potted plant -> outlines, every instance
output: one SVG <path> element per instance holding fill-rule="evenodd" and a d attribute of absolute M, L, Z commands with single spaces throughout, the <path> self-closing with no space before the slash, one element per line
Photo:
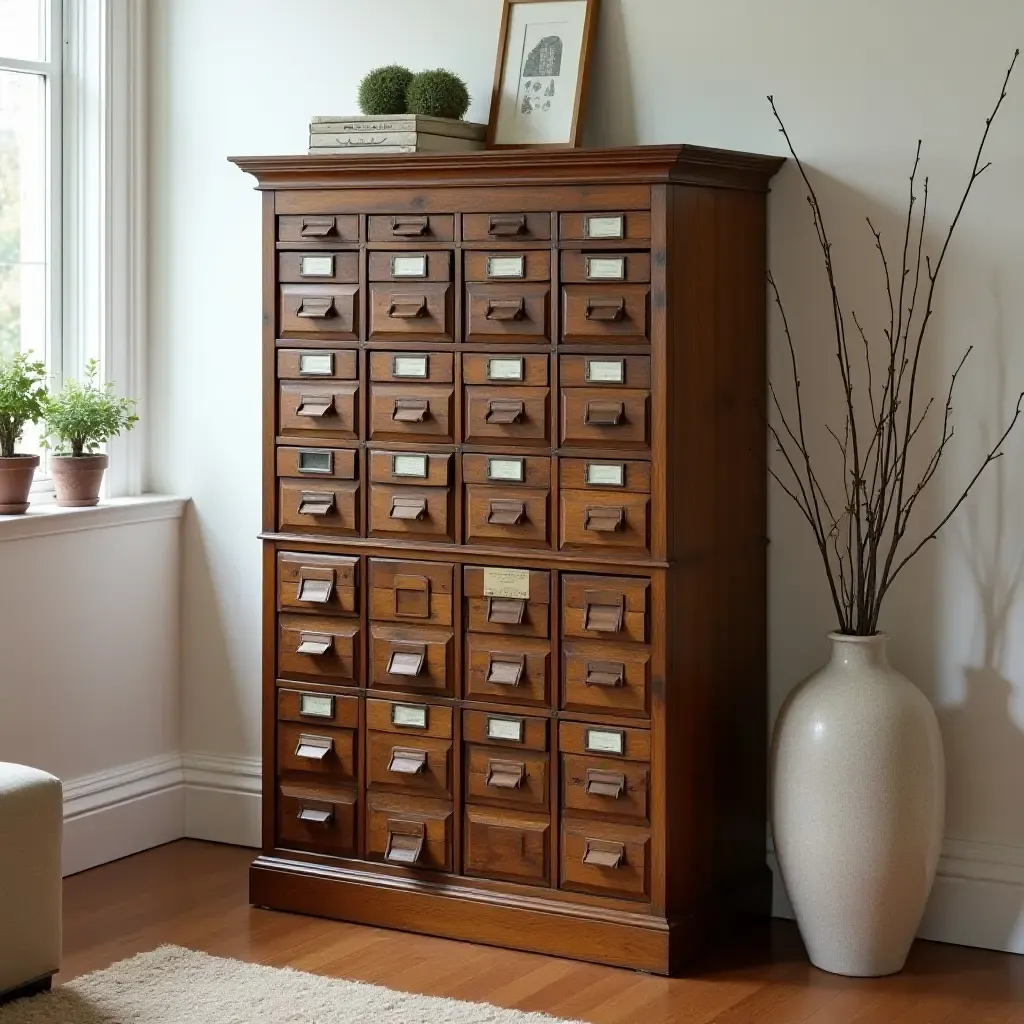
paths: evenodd
<path fill-rule="evenodd" d="M 94 359 L 88 362 L 83 381 L 68 380 L 60 391 L 48 397 L 43 414 L 46 438 L 42 444 L 53 449 L 52 470 L 58 506 L 66 507 L 86 507 L 98 504 L 102 479 L 109 462 L 108 455 L 98 453 L 99 446 L 122 432 L 131 430 L 138 421 L 135 400 L 115 396 L 113 382 L 98 385 L 99 363 Z"/>
<path fill-rule="evenodd" d="M 910 178 L 909 211 L 894 248 L 868 220 L 879 258 L 881 330 L 847 307 L 835 273 L 832 244 L 818 198 L 770 96 L 771 107 L 805 186 L 823 267 L 832 324 L 828 346 L 836 358 L 843 395 L 837 424 L 826 427 L 841 475 L 823 472 L 804 406 L 796 352 L 778 286 L 768 275 L 788 346 L 794 397 L 788 413 L 774 386 L 769 388 L 775 414 L 768 428 L 779 458 L 771 473 L 812 530 L 837 616 L 830 662 L 794 689 L 778 715 L 772 745 L 771 817 L 778 865 L 812 963 L 834 973 L 872 977 L 901 970 L 920 923 L 936 871 L 944 829 L 944 753 L 935 711 L 923 693 L 889 664 L 879 614 L 895 579 L 952 517 L 1001 448 L 1022 413 L 1023 393 L 1004 431 L 944 513 L 922 522 L 917 500 L 937 473 L 951 439 L 954 387 L 972 347 L 968 347 L 929 420 L 933 400 L 921 394 L 936 292 L 953 234 L 976 180 L 990 166 L 983 161 L 986 140 L 1004 99 L 1015 55 L 991 117 L 987 120 L 965 191 L 937 250 L 927 253 L 928 179 L 919 180 L 920 142 Z"/>
<path fill-rule="evenodd" d="M 26 424 L 36 422 L 42 419 L 47 392 L 45 384 L 46 374 L 44 363 L 30 359 L 31 353 L 17 353 L 9 360 L 0 362 L 0 514 L 22 514 L 30 507 L 28 499 L 35 470 L 41 462 L 38 455 L 15 453 L 15 447 L 21 439 Z"/>

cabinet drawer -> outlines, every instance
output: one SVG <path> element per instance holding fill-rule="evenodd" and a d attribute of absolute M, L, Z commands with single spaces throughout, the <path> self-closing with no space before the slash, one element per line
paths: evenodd
<path fill-rule="evenodd" d="M 367 729 L 378 732 L 389 732 L 398 735 L 420 735 L 434 738 L 451 739 L 453 732 L 452 710 L 449 706 L 370 699 L 367 703 Z"/>
<path fill-rule="evenodd" d="M 606 213 L 564 213 L 560 215 L 560 238 L 564 241 L 595 241 L 608 240 L 645 241 L 651 238 L 651 216 L 649 210 Z"/>
<path fill-rule="evenodd" d="M 415 281 L 419 280 L 447 282 L 451 280 L 451 251 L 432 250 L 423 252 L 393 251 L 377 251 L 369 253 L 369 280 L 373 282 L 384 281 Z"/>
<path fill-rule="evenodd" d="M 561 390 L 561 443 L 568 446 L 621 449 L 646 449 L 650 446 L 648 428 L 650 392 L 645 390 L 612 389 L 567 387 Z"/>
<path fill-rule="evenodd" d="M 297 614 L 281 614 L 278 625 L 278 675 L 287 678 L 296 678 L 343 685 L 358 685 L 358 645 L 359 621 L 341 618 L 319 617 Z"/>
<path fill-rule="evenodd" d="M 452 871 L 452 805 L 445 801 L 379 793 L 374 793 L 367 796 L 367 858 L 373 860 L 382 861 L 400 866 L 443 871 Z"/>
<path fill-rule="evenodd" d="M 649 551 L 650 511 L 650 495 L 617 491 L 602 491 L 595 489 L 583 491 L 560 490 L 560 547 L 564 549 L 579 549 L 602 548 L 641 552 Z"/>
<path fill-rule="evenodd" d="M 441 695 L 451 694 L 454 675 L 453 670 L 454 640 L 451 630 L 430 627 L 411 629 L 406 627 L 371 624 L 372 685 L 377 688 Z"/>
<path fill-rule="evenodd" d="M 402 452 L 394 451 L 372 451 L 370 455 L 370 478 L 372 483 L 403 484 L 434 488 L 445 488 L 449 486 L 451 473 L 450 469 L 452 456 L 447 453 Z"/>
<path fill-rule="evenodd" d="M 340 449 L 313 447 L 282 447 L 276 449 L 276 469 L 278 477 L 296 477 L 312 481 L 314 487 L 317 480 L 358 480 L 358 475 L 356 465 L 357 453 L 355 449 Z"/>
<path fill-rule="evenodd" d="M 545 456 L 466 453 L 462 460 L 464 482 L 468 484 L 499 486 L 517 489 L 522 487 L 549 490 L 551 481 L 551 459 Z"/>
<path fill-rule="evenodd" d="M 372 483 L 370 489 L 369 528 L 371 536 L 399 538 L 419 537 L 425 540 L 454 542 L 454 502 L 447 487 L 419 487 L 378 483 Z"/>
<path fill-rule="evenodd" d="M 644 901 L 649 895 L 649 871 L 650 833 L 645 829 L 632 826 L 577 820 L 567 818 L 562 821 L 561 885 L 563 889 L 587 892 Z"/>
<path fill-rule="evenodd" d="M 358 369 L 357 352 L 349 349 L 279 349 L 277 355 L 277 375 L 279 379 L 292 379 L 318 381 L 322 382 L 339 380 L 354 381 L 358 379 Z"/>
<path fill-rule="evenodd" d="M 595 285 L 568 285 L 563 288 L 563 312 L 562 335 L 565 342 L 590 342 L 604 340 L 623 342 L 647 343 L 649 315 L 649 286 L 644 284 Z"/>
<path fill-rule="evenodd" d="M 358 284 L 303 284 L 281 284 L 279 297 L 280 329 L 282 336 L 298 335 L 314 333 L 327 334 L 343 340 L 355 340 L 358 334 Z"/>
<path fill-rule="evenodd" d="M 567 754 L 562 754 L 562 806 L 566 813 L 591 813 L 602 818 L 617 816 L 646 820 L 648 816 L 649 782 L 649 766 L 645 763 Z"/>
<path fill-rule="evenodd" d="M 453 425 L 454 385 L 423 385 L 379 384 L 372 384 L 370 408 L 370 439 L 401 442 L 414 441 L 429 443 L 454 443 Z"/>
<path fill-rule="evenodd" d="M 338 243 L 354 243 L 359 241 L 358 224 L 358 215 L 286 215 L 278 217 L 278 240 L 286 242 L 300 242 L 328 247 Z"/>
<path fill-rule="evenodd" d="M 539 885 L 549 885 L 549 860 L 550 822 L 547 816 L 467 806 L 465 814 L 464 871 L 468 875 Z"/>
<path fill-rule="evenodd" d="M 358 401 L 359 385 L 355 383 L 315 383 L 311 382 L 284 382 L 279 385 L 279 434 L 301 438 L 330 440 L 339 439 L 350 440 L 358 438 Z"/>
<path fill-rule="evenodd" d="M 355 790 L 320 784 L 300 784 L 288 782 L 279 784 L 277 807 L 277 846 L 339 856 L 356 856 L 356 813 L 357 799 Z"/>
<path fill-rule="evenodd" d="M 545 637 L 549 635 L 550 576 L 546 571 L 467 566 L 464 570 L 464 592 L 466 600 L 466 628 L 471 631 L 490 633 Z"/>
<path fill-rule="evenodd" d="M 549 384 L 548 356 L 544 354 L 491 354 L 466 352 L 462 356 L 462 375 L 464 384 L 516 386 L 545 386 Z"/>
<path fill-rule="evenodd" d="M 550 547 L 549 524 L 550 491 L 511 486 L 494 486 L 469 484 L 465 488 L 466 520 L 466 543 L 489 543 L 544 548 Z"/>
<path fill-rule="evenodd" d="M 350 781 L 355 779 L 355 763 L 356 731 L 351 729 L 339 729 L 304 723 L 279 722 L 277 728 L 277 767 L 279 772 L 294 772 L 309 773 L 327 777 L 334 781 Z"/>
<path fill-rule="evenodd" d="M 370 215 L 368 219 L 368 241 L 373 242 L 389 241 L 400 242 L 430 241 L 439 242 L 452 241 L 454 237 L 454 216 L 449 214 L 398 214 L 396 215 Z"/>
<path fill-rule="evenodd" d="M 453 606 L 453 578 L 454 566 L 450 563 L 380 559 L 369 559 L 370 595 L 370 615 L 371 619 L 401 622 L 424 623 L 451 626 Z"/>
<path fill-rule="evenodd" d="M 548 337 L 550 288 L 548 284 L 466 283 L 466 341 L 475 342 L 497 341 L 510 342 L 543 343 Z"/>
<path fill-rule="evenodd" d="M 467 282 L 518 281 L 545 282 L 550 280 L 551 258 L 549 250 L 536 249 L 517 252 L 507 251 L 467 251 L 465 255 L 465 278 Z"/>
<path fill-rule="evenodd" d="M 454 380 L 454 354 L 450 352 L 419 353 L 415 352 L 370 352 L 370 378 L 372 382 L 422 384 L 451 384 Z"/>
<path fill-rule="evenodd" d="M 544 752 L 528 751 L 518 748 L 502 748 L 495 746 L 470 746 L 466 749 L 466 800 L 470 802 L 509 806 L 546 811 L 549 803 L 548 753 Z"/>
<path fill-rule="evenodd" d="M 360 532 L 359 511 L 359 484 L 327 480 L 316 481 L 284 479 L 279 481 L 279 526 L 283 529 L 293 527 L 303 532 L 356 535 Z"/>
<path fill-rule="evenodd" d="M 515 387 L 487 385 L 465 387 L 465 410 L 464 439 L 467 443 L 484 444 L 500 444 L 514 446 L 547 446 L 549 442 L 549 387 Z"/>
<path fill-rule="evenodd" d="M 651 386 L 651 360 L 650 356 L 609 354 L 605 355 L 589 355 L 564 355 L 560 357 L 560 382 L 563 387 L 580 387 L 617 389 L 622 387 L 648 390 Z"/>
<path fill-rule="evenodd" d="M 643 578 L 577 575 L 564 575 L 562 581 L 563 632 L 565 636 L 610 640 L 625 640 L 643 643 L 647 641 L 647 614 L 650 580 Z"/>
<path fill-rule="evenodd" d="M 563 672 L 562 707 L 570 710 L 593 711 L 632 715 L 644 715 L 649 714 L 650 652 L 645 646 L 622 644 L 606 644 L 590 641 L 573 641 L 562 644 Z"/>
<path fill-rule="evenodd" d="M 279 552 L 278 559 L 279 608 L 284 609 L 333 614 L 358 615 L 357 585 L 358 581 L 358 558 L 308 553 Z"/>
<path fill-rule="evenodd" d="M 549 682 L 551 678 L 550 661 L 550 646 L 547 641 L 521 637 L 499 637 L 492 634 L 468 633 L 466 637 L 466 697 L 475 700 L 542 706 L 550 704 Z"/>
<path fill-rule="evenodd" d="M 391 733 L 369 732 L 367 738 L 367 780 L 370 787 L 391 789 L 439 797 L 450 796 L 450 782 L 452 751 L 451 741 L 420 736 L 397 736 Z"/>
<path fill-rule="evenodd" d="M 370 284 L 370 340 L 409 340 L 452 341 L 452 313 L 453 293 L 451 285 L 443 282 L 409 281 Z"/>
<path fill-rule="evenodd" d="M 532 240 L 545 241 L 551 238 L 551 214 L 544 212 L 532 212 L 524 213 L 513 212 L 509 213 L 488 213 L 464 214 L 462 222 L 464 241 Z"/>
<path fill-rule="evenodd" d="M 559 727 L 559 747 L 563 754 L 596 755 L 600 757 L 649 762 L 651 755 L 651 733 L 645 729 L 600 725 L 596 724 L 562 721 Z"/>
<path fill-rule="evenodd" d="M 559 464 L 560 484 L 563 489 L 590 490 L 615 489 L 616 493 L 622 491 L 650 494 L 651 490 L 651 463 L 644 461 L 627 461 L 596 459 L 560 459 Z"/>
<path fill-rule="evenodd" d="M 529 715 L 519 715 L 507 712 L 496 713 L 472 710 L 465 710 L 463 714 L 463 739 L 468 743 L 489 747 L 505 747 L 512 750 L 547 751 L 549 746 L 548 737 L 548 719 Z"/>
<path fill-rule="evenodd" d="M 354 252 L 281 252 L 278 256 L 278 278 L 280 283 L 357 283 L 359 279 L 359 253 Z"/>
<path fill-rule="evenodd" d="M 649 253 L 615 252 L 603 253 L 599 252 L 565 251 L 561 255 L 562 282 L 569 283 L 608 282 L 645 283 L 650 282 L 650 257 Z"/>
<path fill-rule="evenodd" d="M 315 730 L 320 726 L 354 730 L 358 728 L 358 697 L 318 692 L 312 693 L 292 689 L 279 688 L 277 692 L 278 714 L 279 721 L 302 723 Z"/>

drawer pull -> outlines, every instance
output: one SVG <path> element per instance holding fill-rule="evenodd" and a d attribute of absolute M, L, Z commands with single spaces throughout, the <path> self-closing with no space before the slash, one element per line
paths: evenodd
<path fill-rule="evenodd" d="M 397 496 L 393 498 L 389 518 L 400 520 L 422 520 L 428 515 L 427 498 Z"/>
<path fill-rule="evenodd" d="M 391 221 L 391 230 L 393 235 L 400 237 L 415 237 L 427 234 L 429 221 L 427 216 L 392 216 Z"/>
<path fill-rule="evenodd" d="M 596 686 L 612 688 L 622 687 L 625 682 L 625 667 L 623 663 L 603 662 L 586 662 L 586 675 L 584 680 L 585 686 Z"/>
<path fill-rule="evenodd" d="M 300 579 L 297 598 L 299 601 L 316 604 L 329 604 L 334 588 L 334 570 L 328 569 L 326 577 L 317 577 L 302 575 Z"/>
<path fill-rule="evenodd" d="M 584 521 L 584 530 L 596 532 L 617 532 L 623 529 L 625 525 L 625 511 L 623 507 L 586 506 Z"/>
<path fill-rule="evenodd" d="M 300 500 L 298 508 L 298 513 L 303 515 L 322 516 L 330 514 L 335 509 L 335 494 L 331 492 L 309 492 L 303 491 L 300 495 Z"/>
<path fill-rule="evenodd" d="M 416 677 L 421 674 L 426 660 L 426 648 L 423 644 L 403 650 L 393 650 L 390 656 L 387 668 L 388 675 L 403 677 Z"/>
<path fill-rule="evenodd" d="M 519 686 L 523 675 L 525 664 L 525 656 L 502 655 L 490 657 L 486 682 L 492 684 L 515 687 Z"/>
<path fill-rule="evenodd" d="M 521 624 L 525 615 L 526 600 L 518 598 L 509 598 L 487 597 L 487 622 L 506 624 Z"/>
<path fill-rule="evenodd" d="M 300 303 L 296 315 L 301 318 L 312 319 L 326 319 L 336 312 L 334 305 L 334 298 L 330 296 L 317 296 L 315 297 L 303 297 Z"/>
<path fill-rule="evenodd" d="M 487 774 L 485 780 L 485 785 L 490 788 L 513 789 L 521 788 L 525 775 L 525 764 L 521 762 L 514 762 L 490 760 L 488 764 Z"/>
<path fill-rule="evenodd" d="M 489 216 L 488 227 L 488 235 L 496 237 L 513 237 L 525 233 L 527 222 L 526 214 L 512 215 L 504 215 L 498 214 Z"/>
<path fill-rule="evenodd" d="M 489 504 L 488 516 L 487 520 L 488 524 L 503 525 L 517 525 L 525 521 L 525 506 L 523 501 L 507 499 L 492 499 Z"/>
<path fill-rule="evenodd" d="M 512 321 L 521 320 L 525 314 L 525 299 L 521 297 L 517 299 L 494 299 L 488 300 L 485 313 L 485 319 L 493 321 Z"/>
<path fill-rule="evenodd" d="M 624 793 L 626 786 L 626 779 L 623 773 L 599 769 L 586 769 L 585 791 L 587 795 L 608 797 L 612 799 L 620 799 Z"/>
<path fill-rule="evenodd" d="M 590 298 L 586 299 L 585 319 L 589 321 L 606 322 L 621 322 L 625 316 L 625 299 L 620 297 L 616 299 Z"/>
<path fill-rule="evenodd" d="M 420 822 L 389 819 L 387 823 L 388 837 L 385 852 L 385 860 L 393 863 L 414 864 L 420 859 L 425 841 L 425 825 Z"/>
<path fill-rule="evenodd" d="M 335 219 L 332 217 L 311 217 L 307 218 L 303 218 L 300 234 L 302 238 L 322 238 L 327 237 L 334 233 L 335 229 Z"/>
<path fill-rule="evenodd" d="M 306 734 L 301 734 L 295 750 L 295 756 L 305 759 L 319 761 L 324 760 L 333 748 L 333 738 Z"/>
<path fill-rule="evenodd" d="M 616 869 L 624 863 L 625 857 L 625 849 L 624 844 L 599 840 L 586 839 L 583 860 L 584 864 L 603 868 Z"/>
<path fill-rule="evenodd" d="M 425 771 L 427 764 L 427 751 L 413 748 L 392 747 L 388 771 L 397 774 L 416 775 Z"/>
<path fill-rule="evenodd" d="M 394 613 L 396 617 L 424 619 L 430 616 L 430 579 L 424 576 L 402 575 L 396 575 L 394 581 Z"/>
<path fill-rule="evenodd" d="M 301 394 L 296 411 L 297 415 L 312 418 L 322 418 L 333 412 L 335 403 L 335 396 L 331 394 Z"/>
<path fill-rule="evenodd" d="M 392 295 L 390 299 L 387 314 L 390 319 L 414 319 L 427 314 L 427 298 L 423 296 L 408 296 Z"/>
<path fill-rule="evenodd" d="M 583 626 L 584 630 L 597 632 L 616 633 L 621 630 L 624 616 L 624 595 L 613 595 L 597 591 L 584 592 L 584 607 Z"/>
<path fill-rule="evenodd" d="M 322 656 L 328 653 L 333 646 L 334 640 L 331 634 L 307 632 L 299 632 L 299 644 L 295 652 L 304 655 Z"/>
<path fill-rule="evenodd" d="M 521 422 L 525 412 L 525 403 L 521 400 L 493 399 L 488 402 L 488 409 L 484 420 L 489 423 L 506 424 L 513 424 Z"/>
<path fill-rule="evenodd" d="M 591 401 L 586 404 L 584 421 L 585 425 L 606 426 L 615 426 L 620 425 L 624 422 L 625 411 L 623 402 L 599 401 Z"/>
<path fill-rule="evenodd" d="M 324 809 L 302 806 L 297 815 L 298 820 L 311 823 L 323 825 L 329 824 L 333 818 L 333 811 Z"/>
<path fill-rule="evenodd" d="M 392 417 L 393 422 L 412 423 L 423 423 L 429 414 L 429 400 L 419 398 L 397 398 L 394 403 Z"/>

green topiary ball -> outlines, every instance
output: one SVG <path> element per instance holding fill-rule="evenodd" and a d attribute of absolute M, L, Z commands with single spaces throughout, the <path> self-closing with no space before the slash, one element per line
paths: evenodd
<path fill-rule="evenodd" d="M 461 119 L 470 106 L 470 98 L 465 82 L 458 76 L 448 70 L 439 69 L 420 72 L 414 76 L 408 86 L 406 97 L 406 109 L 411 113 L 427 116 Z"/>
<path fill-rule="evenodd" d="M 368 116 L 380 116 L 406 113 L 406 92 L 413 78 L 412 72 L 403 66 L 392 65 L 378 68 L 371 71 L 364 77 L 359 87 L 358 100 L 361 111 Z"/>

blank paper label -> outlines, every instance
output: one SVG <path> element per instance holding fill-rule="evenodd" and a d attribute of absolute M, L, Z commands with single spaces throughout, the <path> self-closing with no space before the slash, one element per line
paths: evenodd
<path fill-rule="evenodd" d="M 625 276 L 625 257 L 586 257 L 586 277 L 590 280 L 622 280 Z"/>
<path fill-rule="evenodd" d="M 427 276 L 427 255 L 417 255 L 415 256 L 392 256 L 392 278 L 423 278 Z"/>
<path fill-rule="evenodd" d="M 510 359 L 493 358 L 487 361 L 487 378 L 491 380 L 516 380 L 520 381 L 524 379 L 524 367 L 523 360 L 518 358 Z"/>
<path fill-rule="evenodd" d="M 393 457 L 392 472 L 394 476 L 407 477 L 413 477 L 422 479 L 428 477 L 428 460 L 426 455 L 397 455 Z"/>
<path fill-rule="evenodd" d="M 303 716 L 325 718 L 334 718 L 334 697 L 309 694 L 301 694 L 300 699 L 300 712 Z"/>
<path fill-rule="evenodd" d="M 393 363 L 393 376 L 408 378 L 426 378 L 428 373 L 428 358 L 424 356 L 395 356 Z"/>
<path fill-rule="evenodd" d="M 523 732 L 524 724 L 521 719 L 512 719 L 492 717 L 487 718 L 487 735 L 489 739 L 503 740 L 519 743 L 523 742 Z"/>
<path fill-rule="evenodd" d="M 488 459 L 487 470 L 488 479 L 521 482 L 524 478 L 524 464 L 522 459 L 495 459 Z"/>
<path fill-rule="evenodd" d="M 587 217 L 586 222 L 586 234 L 588 238 L 620 239 L 624 237 L 624 218 L 620 215 L 609 217 Z"/>
<path fill-rule="evenodd" d="M 597 486 L 611 486 L 620 487 L 624 486 L 624 465 L 620 464 L 607 465 L 588 463 L 586 467 L 586 484 Z"/>
<path fill-rule="evenodd" d="M 624 733 L 620 731 L 592 729 L 587 729 L 585 735 L 585 747 L 587 751 L 610 753 L 620 755 L 624 755 Z"/>
<path fill-rule="evenodd" d="M 523 278 L 525 274 L 525 258 L 522 254 L 513 256 L 488 257 L 486 262 L 487 274 L 488 278 Z"/>
<path fill-rule="evenodd" d="M 333 353 L 304 353 L 299 356 L 299 373 L 303 376 L 331 376 L 333 372 Z"/>
<path fill-rule="evenodd" d="M 425 729 L 427 725 L 427 708 L 423 706 L 403 705 L 397 704 L 392 707 L 392 721 L 394 725 L 415 728 Z"/>
<path fill-rule="evenodd" d="M 624 360 L 604 360 L 588 359 L 586 363 L 586 380 L 595 382 L 624 383 Z"/>
<path fill-rule="evenodd" d="M 334 273 L 334 257 L 330 255 L 306 255 L 300 257 L 300 275 L 304 277 L 332 277 Z"/>

